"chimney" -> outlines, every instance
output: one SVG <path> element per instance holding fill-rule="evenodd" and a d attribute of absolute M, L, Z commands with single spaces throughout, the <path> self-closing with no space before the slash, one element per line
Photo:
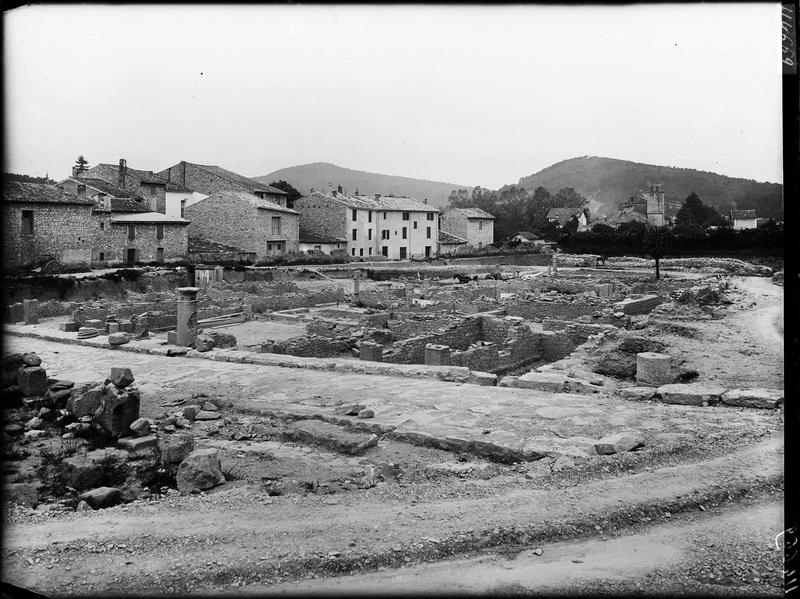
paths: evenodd
<path fill-rule="evenodd" d="M 80 199 L 86 199 L 86 185 L 84 184 L 78 184 L 77 187 L 77 197 Z"/>
<path fill-rule="evenodd" d="M 103 204 L 103 209 L 107 211 L 111 211 L 111 197 L 104 193 L 98 194 L 98 195 Z"/>
<path fill-rule="evenodd" d="M 427 204 L 428 203 L 428 199 L 426 197 L 423 201 L 424 204 Z"/>
<path fill-rule="evenodd" d="M 125 187 L 127 166 L 126 165 L 126 160 L 122 158 L 119 159 L 118 180 L 118 187 L 123 188 Z"/>
<path fill-rule="evenodd" d="M 332 190 L 332 195 L 334 198 L 337 197 L 337 192 L 336 190 Z"/>
<path fill-rule="evenodd" d="M 377 193 L 374 196 L 374 198 L 376 201 L 380 199 L 381 198 L 381 194 Z"/>

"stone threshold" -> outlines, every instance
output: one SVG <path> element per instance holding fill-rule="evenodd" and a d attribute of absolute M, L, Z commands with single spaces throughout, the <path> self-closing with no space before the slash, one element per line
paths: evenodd
<path fill-rule="evenodd" d="M 168 352 L 185 349 L 167 345 L 154 345 L 152 340 L 138 341 L 131 341 L 123 345 L 110 345 L 103 335 L 88 339 L 80 339 L 68 337 L 69 333 L 58 331 L 51 333 L 27 330 L 21 325 L 5 325 L 4 330 L 6 334 L 39 339 L 46 341 L 84 346 L 126 352 L 196 359 L 201 359 L 287 368 L 298 368 L 329 371 L 338 373 L 389 376 L 405 378 L 426 378 L 440 381 L 487 386 L 496 386 L 497 376 L 486 372 L 472 371 L 465 367 L 451 366 L 429 366 L 425 365 L 327 359 L 293 356 L 282 354 L 258 353 L 227 349 L 202 352 L 186 347 L 186 354 L 176 355 Z"/>

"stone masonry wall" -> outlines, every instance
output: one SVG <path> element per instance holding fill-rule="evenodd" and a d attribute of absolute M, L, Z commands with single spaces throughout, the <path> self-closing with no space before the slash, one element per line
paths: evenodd
<path fill-rule="evenodd" d="M 407 339 L 394 343 L 389 354 L 384 356 L 384 361 L 400 363 L 422 364 L 424 361 L 425 345 L 432 344 L 449 345 L 452 349 L 465 350 L 472 343 L 481 339 L 480 319 L 475 317 L 467 317 L 463 322 L 452 325 L 442 332 L 436 332 Z"/>
<path fill-rule="evenodd" d="M 156 262 L 158 257 L 157 249 L 161 247 L 164 251 L 164 263 L 173 263 L 185 261 L 188 253 L 188 227 L 184 224 L 163 223 L 163 239 L 157 239 L 157 223 L 130 223 L 134 228 L 134 240 L 129 239 L 129 223 L 110 223 L 113 218 L 108 212 L 93 212 L 94 230 L 94 241 L 92 251 L 92 264 L 102 266 L 115 266 L 124 265 L 127 261 L 127 249 L 136 249 L 136 262 L 145 263 Z M 104 222 L 104 228 L 100 228 L 100 222 Z"/>
<path fill-rule="evenodd" d="M 294 205 L 294 209 L 300 212 L 304 229 L 317 233 L 346 239 L 350 239 L 347 235 L 348 222 L 347 217 L 350 210 L 335 200 L 328 198 L 314 196 L 298 199 Z"/>
<path fill-rule="evenodd" d="M 91 251 L 93 236 L 93 228 L 91 218 L 91 206 L 86 205 L 4 202 L 2 210 L 3 230 L 3 264 L 5 269 L 30 266 L 51 256 L 62 264 L 71 264 L 89 266 L 91 259 Z M 22 210 L 33 210 L 34 235 L 22 235 Z"/>

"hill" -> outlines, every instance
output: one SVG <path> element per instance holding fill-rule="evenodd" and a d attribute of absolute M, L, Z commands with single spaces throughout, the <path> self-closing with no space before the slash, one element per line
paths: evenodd
<path fill-rule="evenodd" d="M 673 215 L 691 192 L 695 191 L 704 204 L 713 206 L 725 216 L 730 209 L 756 209 L 759 217 L 783 218 L 782 203 L 782 185 L 775 183 L 762 183 L 746 179 L 729 177 L 709 172 L 692 169 L 643 164 L 629 161 L 591 156 L 586 156 L 562 161 L 531 175 L 520 179 L 519 185 L 531 191 L 540 185 L 552 191 L 570 186 L 589 199 L 593 213 L 610 215 L 616 212 L 616 204 L 645 189 L 648 182 L 663 182 L 666 201 L 668 205 L 668 215 Z"/>
<path fill-rule="evenodd" d="M 360 194 L 371 195 L 378 193 L 385 195 L 407 196 L 422 200 L 427 198 L 430 204 L 440 207 L 446 206 L 448 196 L 453 189 L 466 189 L 470 194 L 473 187 L 442 182 L 366 172 L 344 168 L 330 163 L 315 163 L 284 168 L 252 179 L 268 184 L 272 181 L 285 180 L 305 195 L 313 188 L 319 190 L 335 189 L 339 184 L 350 194 L 354 194 L 357 190 Z"/>

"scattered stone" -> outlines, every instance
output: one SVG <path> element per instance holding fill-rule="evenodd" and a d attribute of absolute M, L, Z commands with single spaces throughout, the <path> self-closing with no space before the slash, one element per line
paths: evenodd
<path fill-rule="evenodd" d="M 69 389 L 73 389 L 75 384 L 73 381 L 63 380 L 56 380 L 49 385 L 49 391 L 57 391 Z"/>
<path fill-rule="evenodd" d="M 166 464 L 179 464 L 189 456 L 194 450 L 194 436 L 190 433 L 176 433 L 162 438 L 160 442 L 160 446 L 162 462 Z"/>
<path fill-rule="evenodd" d="M 22 355 L 23 362 L 28 366 L 39 366 L 42 361 L 40 357 L 34 352 L 29 352 L 31 353 L 26 353 Z"/>
<path fill-rule="evenodd" d="M 111 384 L 105 388 L 101 397 L 101 402 L 95 413 L 95 422 L 115 437 L 119 437 L 128 433 L 130 425 L 139 418 L 140 399 L 139 392 L 131 389 L 127 390 L 115 389 Z"/>
<path fill-rule="evenodd" d="M 206 352 L 211 350 L 215 347 L 215 343 L 213 338 L 205 334 L 201 334 L 196 337 L 195 345 L 195 349 L 200 352 Z"/>
<path fill-rule="evenodd" d="M 358 417 L 364 419 L 373 418 L 375 414 L 374 415 L 374 410 L 366 408 L 368 409 L 363 409 L 359 411 L 357 415 Z"/>
<path fill-rule="evenodd" d="M 532 551 L 533 555 L 540 556 L 543 554 L 543 550 L 541 548 L 537 548 Z"/>
<path fill-rule="evenodd" d="M 357 416 L 360 411 L 365 409 L 367 407 L 365 405 L 357 404 L 346 404 L 335 408 L 334 412 L 340 415 Z"/>
<path fill-rule="evenodd" d="M 181 462 L 178 468 L 176 479 L 178 490 L 183 494 L 202 491 L 227 482 L 222 472 L 217 449 L 200 449 L 192 452 Z"/>
<path fill-rule="evenodd" d="M 552 467 L 552 472 L 559 472 L 563 470 L 573 468 L 575 465 L 574 461 L 570 458 L 566 456 L 559 456 L 554 463 Z"/>
<path fill-rule="evenodd" d="M 189 421 L 195 420 L 196 416 L 203 408 L 195 404 L 184 406 L 181 412 L 182 417 Z M 216 405 L 211 409 L 216 411 Z"/>
<path fill-rule="evenodd" d="M 91 511 L 92 509 L 86 501 L 82 500 L 76 505 L 75 511 L 80 512 Z"/>
<path fill-rule="evenodd" d="M 26 430 L 36 430 L 44 428 L 44 420 L 39 417 L 33 417 L 25 423 Z"/>
<path fill-rule="evenodd" d="M 122 499 L 122 494 L 119 488 L 112 487 L 100 487 L 84 493 L 79 496 L 81 500 L 86 502 L 92 509 L 100 509 L 114 506 L 120 503 Z"/>
<path fill-rule="evenodd" d="M 182 347 L 178 347 L 174 348 L 169 348 L 167 351 L 166 355 L 169 356 L 182 356 L 186 355 L 188 350 L 186 348 Z"/>
<path fill-rule="evenodd" d="M 108 337 L 108 341 L 110 345 L 115 346 L 126 344 L 130 341 L 130 337 L 128 333 L 122 332 L 112 332 Z"/>
<path fill-rule="evenodd" d="M 745 407 L 767 409 L 774 409 L 785 400 L 783 391 L 775 389 L 769 389 L 757 388 L 743 390 L 737 389 L 727 391 L 721 395 L 720 402 L 728 406 Z"/>
<path fill-rule="evenodd" d="M 150 432 L 150 423 L 148 419 L 142 418 L 138 418 L 129 427 L 132 432 L 137 436 L 142 437 L 148 435 Z"/>
<path fill-rule="evenodd" d="M 699 383 L 679 384 L 673 384 L 663 385 L 657 388 L 656 394 L 660 397 L 662 402 L 673 404 L 702 406 L 706 406 L 718 403 L 721 395 L 725 392 L 725 388 L 709 386 Z"/>
<path fill-rule="evenodd" d="M 130 369 L 131 368 L 112 367 L 109 379 L 117 388 L 124 388 L 131 384 L 135 379 Z"/>
<path fill-rule="evenodd" d="M 218 410 L 218 406 L 210 401 L 205 401 L 207 402 L 204 402 L 201 409 L 205 411 L 216 411 Z"/>
<path fill-rule="evenodd" d="M 57 409 L 65 407 L 67 404 L 69 399 L 72 395 L 72 389 L 67 389 L 55 390 L 55 392 L 52 387 L 45 393 L 44 397 L 50 406 Z"/>
<path fill-rule="evenodd" d="M 286 431 L 286 435 L 290 438 L 305 442 L 317 443 L 345 454 L 356 455 L 364 452 L 367 448 L 377 445 L 378 439 L 377 435 L 346 430 L 339 426 L 318 420 L 301 420 L 294 423 L 292 427 Z"/>
<path fill-rule="evenodd" d="M 202 410 L 196 414 L 195 419 L 200 421 L 215 420 L 221 418 L 221 414 L 219 412 L 207 410 Z"/>
<path fill-rule="evenodd" d="M 101 387 L 97 387 L 87 391 L 81 395 L 77 397 L 73 394 L 67 402 L 67 409 L 77 418 L 81 418 L 85 416 L 92 416 L 96 411 L 100 405 L 103 391 Z"/>
<path fill-rule="evenodd" d="M 189 428 L 191 427 L 191 423 L 188 419 L 182 418 L 178 418 L 173 425 L 179 428 Z"/>
<path fill-rule="evenodd" d="M 87 455 L 76 455 L 63 460 L 61 466 L 61 477 L 64 484 L 80 491 L 95 487 L 102 482 L 104 475 L 104 470 L 102 465 L 94 461 Z"/>
<path fill-rule="evenodd" d="M 635 387 L 618 388 L 618 393 L 621 398 L 634 401 L 646 401 L 652 399 L 656 393 L 656 389 L 652 387 L 647 387 L 633 386 Z"/>
<path fill-rule="evenodd" d="M 608 455 L 630 451 L 636 448 L 644 445 L 643 439 L 637 433 L 621 432 L 605 437 L 594 445 L 596 452 L 601 455 Z"/>
<path fill-rule="evenodd" d="M 30 430 L 24 433 L 23 439 L 30 441 L 38 439 L 45 436 L 46 432 L 44 430 L 36 429 L 34 430 Z"/>
<path fill-rule="evenodd" d="M 10 483 L 3 486 L 6 497 L 6 501 L 33 508 L 37 507 L 39 503 L 37 489 L 33 484 L 27 483 Z"/>

